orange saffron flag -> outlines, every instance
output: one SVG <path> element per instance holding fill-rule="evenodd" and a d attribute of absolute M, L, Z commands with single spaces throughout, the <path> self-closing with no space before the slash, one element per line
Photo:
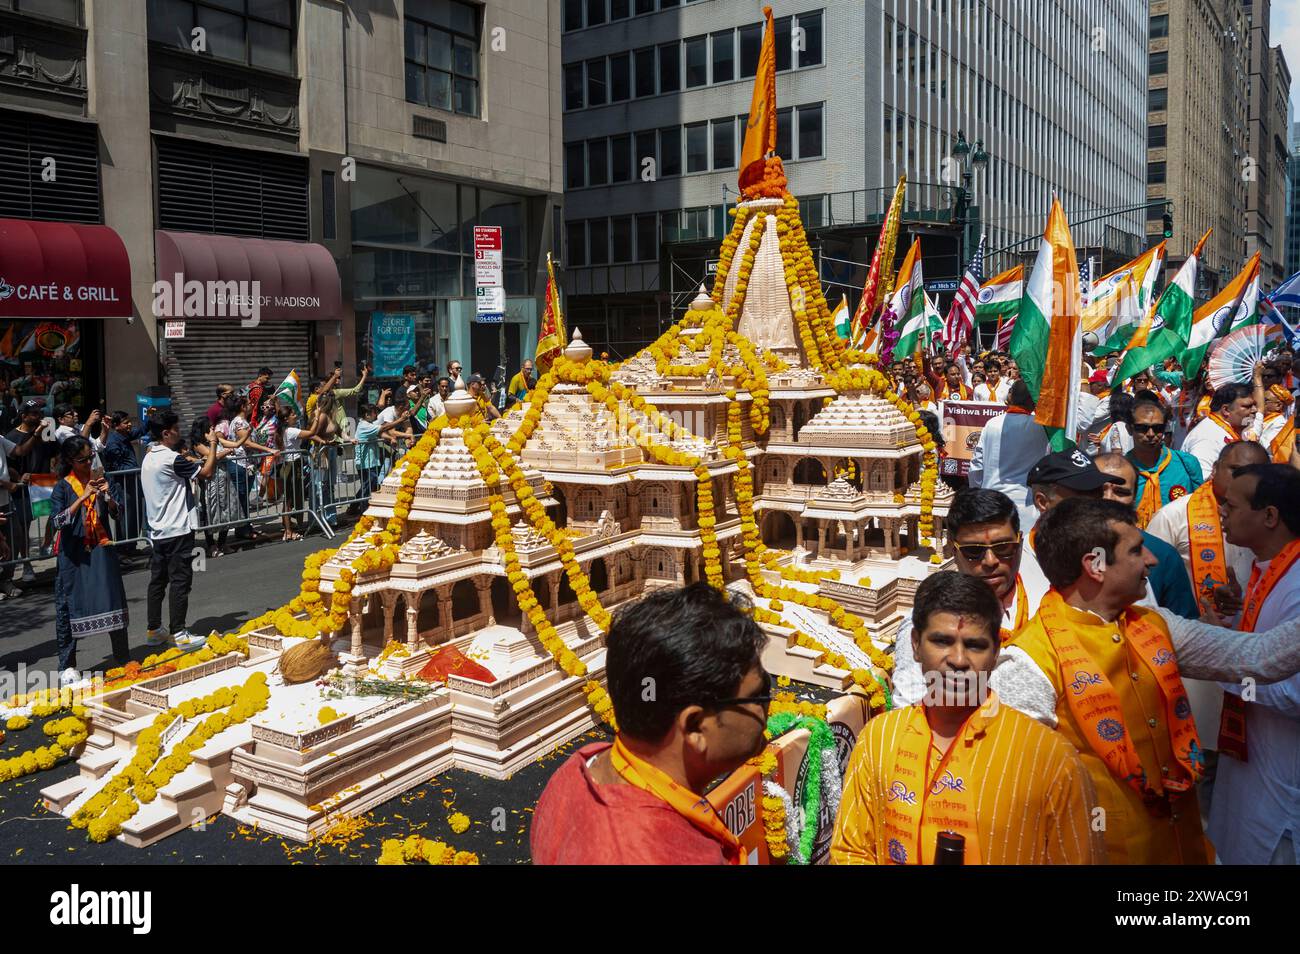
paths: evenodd
<path fill-rule="evenodd" d="M 776 89 L 775 36 L 772 7 L 766 6 L 763 10 L 766 22 L 739 166 L 738 186 L 742 192 L 748 187 L 756 185 L 763 180 L 765 169 L 765 156 L 776 149 Z"/>

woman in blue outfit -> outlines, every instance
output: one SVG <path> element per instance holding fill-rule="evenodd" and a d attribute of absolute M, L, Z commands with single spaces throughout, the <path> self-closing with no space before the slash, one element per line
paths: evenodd
<path fill-rule="evenodd" d="M 115 661 L 122 665 L 130 659 L 127 636 L 128 612 L 117 554 L 111 543 L 109 520 L 118 516 L 120 506 L 111 495 L 106 478 L 93 470 L 94 450 L 89 439 L 77 436 L 66 439 L 59 449 L 59 473 L 62 478 L 54 487 L 51 498 L 52 522 L 56 535 L 57 573 L 55 591 L 56 619 L 56 642 L 59 655 L 60 683 L 67 686 L 83 678 L 76 668 L 78 641 L 90 636 L 109 634 Z"/>

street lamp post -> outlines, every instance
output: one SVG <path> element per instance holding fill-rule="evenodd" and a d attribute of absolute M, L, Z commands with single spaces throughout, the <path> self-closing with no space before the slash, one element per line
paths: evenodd
<path fill-rule="evenodd" d="M 973 146 L 967 141 L 962 130 L 959 130 L 952 151 L 953 155 L 961 164 L 961 184 L 956 188 L 955 219 L 960 228 L 958 271 L 963 268 L 968 257 L 967 251 L 971 243 L 969 212 L 972 198 L 971 185 L 975 168 L 983 169 L 987 167 L 989 155 L 984 148 L 983 139 L 978 139 Z"/>
<path fill-rule="evenodd" d="M 952 149 L 953 156 L 961 163 L 961 184 L 957 186 L 954 207 L 954 218 L 959 227 L 959 235 L 957 271 L 959 276 L 966 265 L 969 255 L 968 250 L 972 243 L 970 213 L 972 195 L 971 185 L 975 168 L 983 169 L 987 167 L 989 155 L 984 148 L 983 139 L 977 139 L 973 147 L 966 139 L 963 131 L 959 129 L 956 141 Z"/>

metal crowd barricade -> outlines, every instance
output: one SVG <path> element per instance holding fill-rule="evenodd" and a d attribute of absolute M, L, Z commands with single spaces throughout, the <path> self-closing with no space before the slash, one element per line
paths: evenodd
<path fill-rule="evenodd" d="M 214 477 L 198 482 L 199 525 L 195 538 L 204 542 L 234 531 L 239 538 L 244 528 L 251 530 L 272 522 L 282 528 L 287 516 L 296 532 L 316 526 L 326 538 L 334 538 L 340 513 L 355 517 L 364 511 L 370 496 L 404 450 L 380 439 L 362 444 L 352 441 L 326 446 L 319 445 L 295 452 L 227 454 L 217 459 Z M 0 577 L 28 562 L 52 561 L 51 515 L 39 503 L 34 511 L 28 490 L 14 491 L 9 521 L 0 532 L 9 552 L 0 554 Z M 113 544 L 129 552 L 148 542 L 147 513 L 140 481 L 140 468 L 105 473 L 111 494 L 118 504 L 118 517 L 109 523 Z"/>

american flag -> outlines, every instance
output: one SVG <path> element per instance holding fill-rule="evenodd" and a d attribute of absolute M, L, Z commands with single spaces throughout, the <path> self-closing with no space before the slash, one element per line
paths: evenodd
<path fill-rule="evenodd" d="M 951 306 L 943 331 L 943 341 L 947 351 L 952 354 L 969 336 L 975 321 L 975 310 L 983 274 L 983 266 L 985 239 L 982 235 L 975 254 L 963 276 Z"/>

